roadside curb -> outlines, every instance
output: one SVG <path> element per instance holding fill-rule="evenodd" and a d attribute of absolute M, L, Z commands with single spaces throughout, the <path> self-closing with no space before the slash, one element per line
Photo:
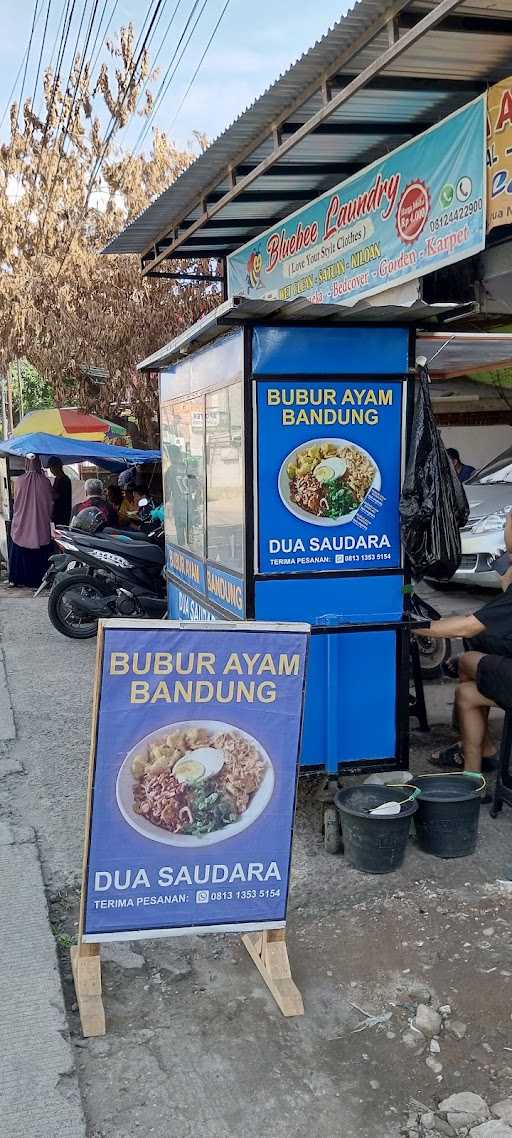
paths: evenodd
<path fill-rule="evenodd" d="M 50 924 L 41 864 L 34 830 L 29 826 L 15 826 L 5 815 L 0 818 L 0 910 L 2 914 L 2 936 L 0 940 L 0 1042 L 3 1054 L 2 1087 L 0 1093 L 2 1132 L 12 1138 L 79 1138 L 86 1138 L 86 1126 L 66 1017 L 55 943 Z M 0 647 L 0 743 L 15 739 L 15 724 L 8 686 L 4 654 Z M 15 789 L 20 776 L 26 778 L 21 762 L 9 757 L 7 746 L 0 762 L 0 779 Z M 16 794 L 10 794 L 11 813 L 16 817 Z"/>
<path fill-rule="evenodd" d="M 5 655 L 2 647 L 0 644 L 0 742 L 7 742 L 16 738 L 16 733 L 14 716 L 7 679 Z"/>

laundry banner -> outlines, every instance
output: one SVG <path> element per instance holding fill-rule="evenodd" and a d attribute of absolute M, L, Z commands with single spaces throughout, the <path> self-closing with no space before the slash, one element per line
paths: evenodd
<path fill-rule="evenodd" d="M 487 232 L 499 226 L 512 224 L 512 78 L 501 81 L 487 91 Z"/>
<path fill-rule="evenodd" d="M 97 694 L 90 773 L 81 926 L 82 940 L 96 942 L 199 932 L 281 928 L 285 926 L 309 625 L 229 624 L 111 621 L 100 628 L 97 670 Z"/>
<path fill-rule="evenodd" d="M 486 205 L 485 160 L 486 103 L 484 95 L 301 209 L 228 257 L 228 287 L 230 296 L 241 295 L 256 299 L 291 300 L 301 295 L 316 303 L 349 303 L 419 277 L 473 255 L 485 246 Z"/>

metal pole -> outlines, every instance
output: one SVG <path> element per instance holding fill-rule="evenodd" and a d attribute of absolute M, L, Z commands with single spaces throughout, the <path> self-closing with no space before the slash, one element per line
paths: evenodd
<path fill-rule="evenodd" d="M 6 441 L 8 436 L 8 427 L 6 409 L 5 377 L 0 375 L 1 403 L 2 426 L 3 440 Z"/>
<path fill-rule="evenodd" d="M 12 376 L 9 368 L 8 370 L 6 379 L 7 385 L 7 409 L 8 429 L 9 437 L 13 432 L 13 412 L 12 389 Z"/>
<path fill-rule="evenodd" d="M 23 381 L 21 368 L 19 359 L 18 358 L 17 363 L 18 388 L 19 394 L 19 420 L 23 419 L 24 413 L 23 386 Z"/>

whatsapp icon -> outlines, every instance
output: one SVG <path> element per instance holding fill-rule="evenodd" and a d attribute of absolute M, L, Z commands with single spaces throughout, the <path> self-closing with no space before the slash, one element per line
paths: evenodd
<path fill-rule="evenodd" d="M 441 190 L 440 195 L 440 205 L 444 208 L 449 207 L 452 203 L 454 198 L 455 192 L 453 184 L 449 183 L 445 183 Z"/>

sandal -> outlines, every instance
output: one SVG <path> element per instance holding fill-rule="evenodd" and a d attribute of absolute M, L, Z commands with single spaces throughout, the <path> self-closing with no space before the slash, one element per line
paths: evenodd
<path fill-rule="evenodd" d="M 461 741 L 460 741 L 432 754 L 427 761 L 433 766 L 439 769 L 449 769 L 464 770 L 464 754 Z"/>
<path fill-rule="evenodd" d="M 438 752 L 433 753 L 428 761 L 433 766 L 439 769 L 449 769 L 464 770 L 464 753 L 462 743 L 459 741 Z M 493 756 L 484 756 L 482 759 L 482 770 L 491 771 L 497 769 L 497 756 L 495 752 Z"/>

